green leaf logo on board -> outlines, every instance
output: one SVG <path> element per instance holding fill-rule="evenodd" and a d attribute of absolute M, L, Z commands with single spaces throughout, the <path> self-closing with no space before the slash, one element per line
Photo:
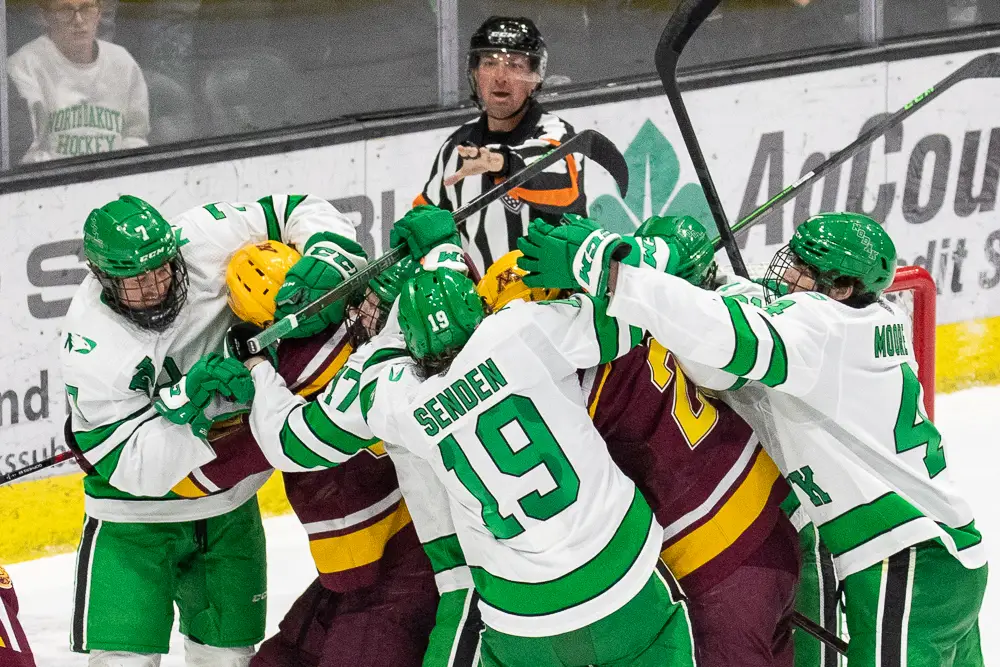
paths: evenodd
<path fill-rule="evenodd" d="M 618 233 L 630 234 L 645 220 L 652 216 L 691 215 L 707 226 L 710 233 L 714 233 L 714 223 L 701 186 L 695 183 L 687 183 L 678 188 L 681 171 L 680 161 L 674 148 L 653 122 L 647 119 L 624 153 L 629 172 L 629 187 L 627 196 L 623 200 L 616 195 L 601 195 L 591 203 L 589 214 L 605 228 Z"/>

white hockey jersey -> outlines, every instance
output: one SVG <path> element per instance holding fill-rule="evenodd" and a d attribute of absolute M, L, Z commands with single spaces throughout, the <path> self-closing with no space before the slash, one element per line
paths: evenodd
<path fill-rule="evenodd" d="M 620 356 L 640 341 L 640 332 L 605 316 L 601 302 L 580 294 L 567 301 L 513 304 L 484 320 L 445 373 L 422 380 L 399 342 L 369 354 L 360 380 L 362 405 L 373 433 L 427 460 L 447 490 L 458 539 L 472 573 L 484 622 L 502 632 L 519 636 L 547 636 L 579 629 L 612 613 L 634 597 L 653 573 L 663 532 L 635 485 L 615 466 L 588 415 L 577 371 Z"/>
<path fill-rule="evenodd" d="M 210 204 L 192 209 L 170 220 L 186 263 L 190 282 L 187 299 L 175 322 L 163 333 L 143 330 L 101 303 L 101 287 L 94 275 L 88 275 L 73 298 L 64 325 L 66 335 L 61 352 L 63 376 L 70 401 L 74 435 L 96 473 L 85 477 L 86 513 L 97 519 L 122 522 L 173 522 L 207 518 L 228 512 L 250 499 L 270 473 L 260 473 L 218 493 L 192 498 L 170 491 L 192 471 L 214 459 L 212 448 L 185 425 L 176 425 L 159 416 L 151 404 L 157 390 L 178 380 L 203 354 L 220 351 L 227 328 L 238 321 L 227 306 L 226 268 L 234 252 L 248 243 L 277 239 L 301 249 L 312 234 L 328 230 L 354 239 L 353 224 L 324 199 L 300 195 L 272 195 L 255 202 Z M 217 418 L 243 407 L 217 401 L 209 415 Z"/>
<path fill-rule="evenodd" d="M 911 545 L 938 538 L 965 567 L 976 568 L 986 563 L 986 554 L 970 508 L 950 483 L 942 435 L 924 415 L 921 390 L 911 349 L 909 320 L 893 306 L 881 301 L 857 310 L 814 292 L 791 293 L 765 308 L 754 306 L 749 297 L 763 295 L 760 287 L 748 282 L 737 282 L 714 293 L 701 290 L 678 278 L 650 270 L 621 265 L 609 313 L 633 325 L 644 327 L 675 354 L 701 386 L 731 390 L 723 396 L 754 428 L 769 453 L 795 491 L 835 559 L 839 578 L 847 577 Z"/>
<path fill-rule="evenodd" d="M 401 446 L 381 441 L 373 435 L 361 411 L 359 379 L 368 353 L 363 351 L 349 357 L 335 377 L 315 400 L 309 401 L 292 392 L 270 364 L 259 364 L 252 371 L 256 390 L 250 416 L 250 426 L 256 440 L 272 467 L 287 472 L 308 472 L 336 466 L 367 447 L 376 452 L 382 447 L 392 460 L 399 485 L 415 529 L 434 570 L 436 584 L 440 594 L 472 587 L 472 579 L 456 535 L 446 491 L 428 463 Z M 393 339 L 399 332 L 398 321 L 393 310 L 382 333 L 381 340 Z M 375 341 L 366 348 L 370 352 L 381 348 Z"/>

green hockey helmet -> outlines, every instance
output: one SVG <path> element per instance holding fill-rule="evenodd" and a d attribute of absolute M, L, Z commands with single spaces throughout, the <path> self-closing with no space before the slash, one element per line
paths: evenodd
<path fill-rule="evenodd" d="M 402 260 L 386 269 L 369 281 L 368 286 L 385 306 L 387 311 L 399 295 L 404 282 L 416 276 L 421 270 L 420 264 L 407 254 Z"/>
<path fill-rule="evenodd" d="M 641 224 L 633 235 L 637 237 L 660 237 L 668 243 L 672 253 L 676 253 L 679 263 L 672 273 L 696 286 L 707 287 L 713 282 L 718 268 L 715 259 L 715 247 L 704 226 L 691 216 L 653 216 Z"/>
<path fill-rule="evenodd" d="M 788 268 L 796 268 L 797 272 L 790 275 L 807 275 L 816 282 L 811 290 L 829 294 L 833 289 L 846 285 L 854 286 L 852 294 L 846 301 L 849 305 L 862 306 L 874 302 L 893 281 L 897 263 L 896 249 L 892 240 L 880 224 L 868 216 L 856 213 L 845 212 L 841 213 L 822 213 L 812 217 L 799 225 L 788 245 L 776 254 L 768 270 L 767 280 L 773 280 L 775 284 L 789 283 Z"/>
<path fill-rule="evenodd" d="M 188 283 L 187 273 L 174 231 L 164 217 L 153 207 L 138 197 L 126 195 L 92 211 L 84 224 L 84 252 L 91 269 L 102 285 L 104 301 L 107 305 L 143 328 L 162 331 L 174 321 L 186 299 Z"/>
<path fill-rule="evenodd" d="M 413 357 L 419 361 L 431 362 L 434 368 L 441 366 L 432 362 L 446 360 L 444 367 L 465 344 L 485 315 L 484 303 L 476 290 L 475 283 L 464 274 L 450 269 L 438 269 L 433 271 L 422 271 L 403 285 L 399 299 L 399 321 L 408 350 Z"/>

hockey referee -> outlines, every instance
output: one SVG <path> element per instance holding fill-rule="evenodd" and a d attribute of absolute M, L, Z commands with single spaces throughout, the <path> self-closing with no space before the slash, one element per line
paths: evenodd
<path fill-rule="evenodd" d="M 457 209 L 572 136 L 575 132 L 571 124 L 548 112 L 533 98 L 543 84 L 547 60 L 547 49 L 539 31 L 530 19 L 492 16 L 472 36 L 468 56 L 467 74 L 472 98 L 482 111 L 479 117 L 459 127 L 444 143 L 438 153 L 423 191 L 414 201 L 414 205 L 430 204 L 449 210 Z M 554 225 L 564 212 L 586 214 L 582 161 L 569 155 L 468 220 L 463 233 L 463 245 L 480 274 L 498 258 L 516 247 L 516 239 L 525 234 L 529 221 L 539 216 Z"/>

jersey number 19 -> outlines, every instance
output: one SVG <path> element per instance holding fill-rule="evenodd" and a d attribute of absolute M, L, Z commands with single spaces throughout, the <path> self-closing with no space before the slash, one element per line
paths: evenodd
<path fill-rule="evenodd" d="M 475 435 L 500 472 L 506 475 L 520 477 L 542 465 L 556 484 L 555 488 L 545 493 L 534 491 L 520 498 L 517 503 L 528 517 L 544 521 L 556 515 L 576 501 L 579 490 L 579 478 L 531 398 L 515 394 L 507 397 L 478 416 Z M 449 435 L 438 443 L 445 468 L 455 473 L 462 484 L 482 505 L 482 519 L 487 528 L 499 539 L 508 539 L 523 533 L 525 529 L 516 516 L 501 514 L 496 496 L 488 489 L 453 435 Z M 515 451 L 504 435 L 503 430 L 515 423 L 529 442 Z"/>

